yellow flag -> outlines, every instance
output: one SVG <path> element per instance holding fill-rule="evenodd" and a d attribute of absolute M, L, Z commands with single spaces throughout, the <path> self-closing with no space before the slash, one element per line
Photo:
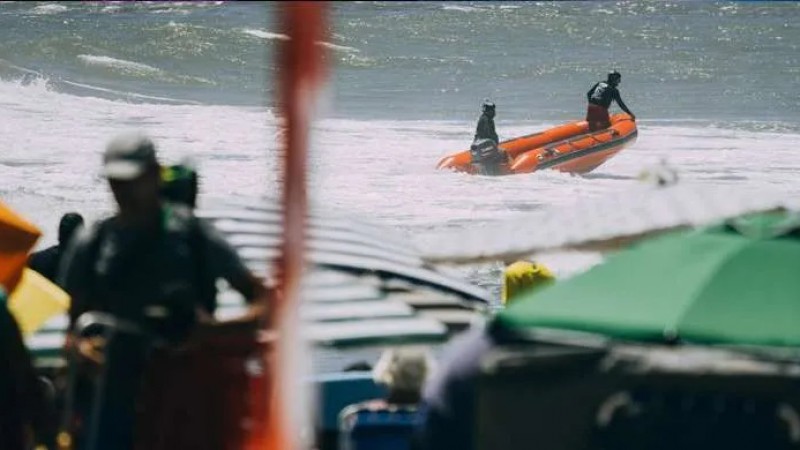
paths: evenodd
<path fill-rule="evenodd" d="M 33 270 L 26 268 L 23 273 L 21 280 L 10 297 L 8 304 L 9 309 L 19 324 L 23 335 L 28 335 L 34 333 L 50 319 L 56 315 L 66 312 L 70 303 L 69 295 L 42 275 Z"/>

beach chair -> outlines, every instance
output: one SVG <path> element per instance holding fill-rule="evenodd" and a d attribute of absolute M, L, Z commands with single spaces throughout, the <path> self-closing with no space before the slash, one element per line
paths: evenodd
<path fill-rule="evenodd" d="M 421 421 L 421 415 L 415 405 L 391 405 L 379 400 L 351 406 L 342 411 L 340 418 L 340 450 L 408 450 L 412 448 L 414 431 Z"/>

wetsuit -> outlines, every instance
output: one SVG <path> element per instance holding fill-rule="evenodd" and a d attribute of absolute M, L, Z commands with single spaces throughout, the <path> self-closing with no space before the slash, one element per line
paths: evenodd
<path fill-rule="evenodd" d="M 62 255 L 63 255 L 62 247 L 59 245 L 55 245 L 43 250 L 30 254 L 28 261 L 28 267 L 39 273 L 55 284 Z"/>
<path fill-rule="evenodd" d="M 622 110 L 633 116 L 624 103 L 621 98 L 618 89 L 614 86 L 606 82 L 597 82 L 587 93 L 588 106 L 586 119 L 589 124 L 589 128 L 593 131 L 611 126 L 608 109 L 613 101 L 616 101 Z"/>
<path fill-rule="evenodd" d="M 496 132 L 493 117 L 491 117 L 487 114 L 483 113 L 480 117 L 478 122 L 474 139 L 476 141 L 484 139 L 490 139 L 497 143 L 499 142 L 498 136 Z"/>

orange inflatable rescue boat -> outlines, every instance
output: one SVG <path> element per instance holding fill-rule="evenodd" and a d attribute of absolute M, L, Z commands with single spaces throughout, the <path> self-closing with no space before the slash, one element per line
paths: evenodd
<path fill-rule="evenodd" d="M 447 169 L 474 174 L 508 175 L 534 172 L 539 170 L 552 169 L 569 173 L 581 174 L 590 172 L 635 141 L 638 133 L 635 123 L 628 114 L 621 113 L 611 116 L 611 127 L 590 132 L 587 121 L 575 122 L 559 126 L 540 132 L 501 142 L 498 146 L 502 155 L 500 159 L 490 171 L 483 170 L 483 165 L 472 161 L 472 152 L 468 150 L 447 156 L 439 162 L 437 169 Z"/>

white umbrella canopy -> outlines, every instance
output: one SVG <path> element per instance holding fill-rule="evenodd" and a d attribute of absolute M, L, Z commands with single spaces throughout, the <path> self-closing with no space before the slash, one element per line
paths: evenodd
<path fill-rule="evenodd" d="M 566 251 L 585 251 L 598 252 L 614 250 L 651 236 L 684 228 L 703 226 L 746 214 L 782 209 L 796 209 L 798 201 L 778 191 L 768 190 L 755 190 L 750 186 L 714 186 L 688 182 L 670 184 L 643 185 L 599 199 L 581 200 L 570 206 L 548 208 L 508 221 L 486 224 L 479 227 L 427 238 L 438 245 L 429 248 L 421 257 L 427 262 L 434 264 L 470 264 L 494 261 L 511 261 L 543 252 Z"/>

